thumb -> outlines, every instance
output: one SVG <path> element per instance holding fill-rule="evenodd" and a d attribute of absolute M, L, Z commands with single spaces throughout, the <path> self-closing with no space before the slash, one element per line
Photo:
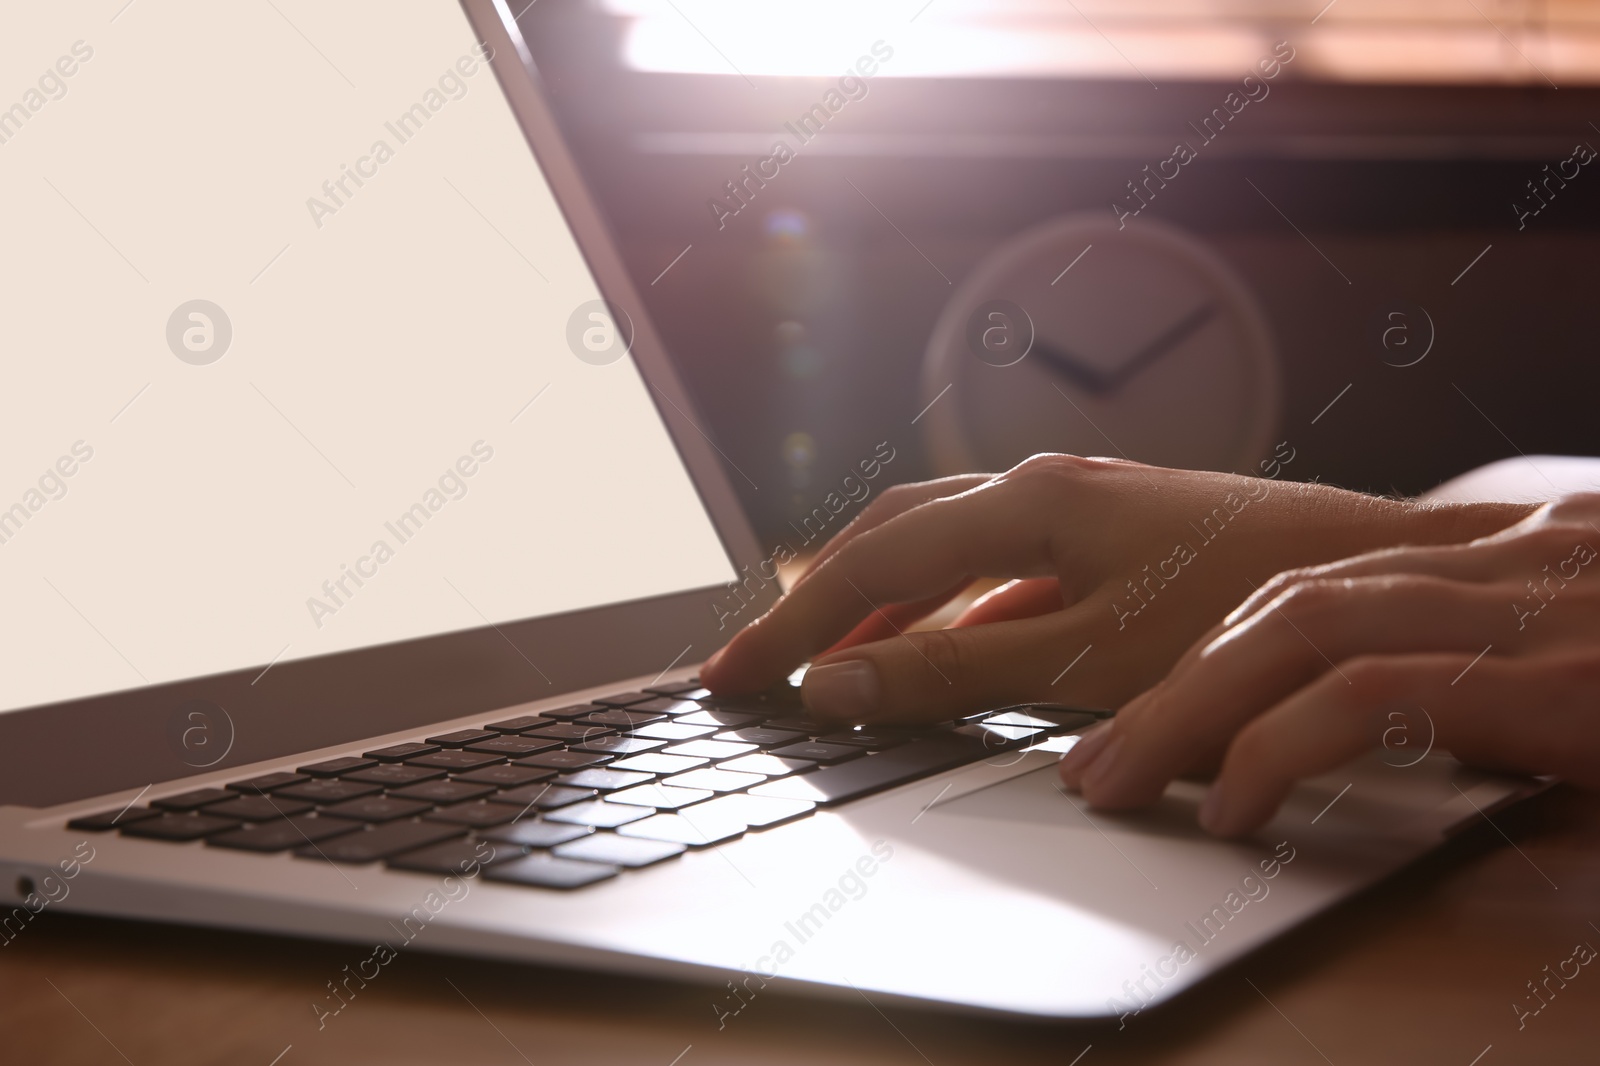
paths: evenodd
<path fill-rule="evenodd" d="M 818 718 L 854 722 L 936 722 L 993 707 L 1025 702 L 1050 689 L 1050 674 L 1059 649 L 1067 644 L 1061 612 L 1046 615 L 990 624 L 900 634 L 885 640 L 855 646 L 818 659 L 808 670 L 802 682 L 802 698 L 808 710 Z"/>

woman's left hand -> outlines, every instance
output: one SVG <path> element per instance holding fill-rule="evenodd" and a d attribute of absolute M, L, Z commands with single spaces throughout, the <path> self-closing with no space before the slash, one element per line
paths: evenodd
<path fill-rule="evenodd" d="M 1062 761 L 1062 779 L 1097 807 L 1118 809 L 1149 805 L 1179 776 L 1218 771 L 1200 812 L 1202 826 L 1219 835 L 1245 834 L 1269 820 L 1296 781 L 1330 769 L 1378 745 L 1395 722 L 1409 723 L 1412 743 L 1420 743 L 1424 710 L 1436 732 L 1435 746 L 1471 764 L 1502 770 L 1558 775 L 1585 786 L 1600 786 L 1600 528 L 1600 493 L 1557 500 L 1501 533 L 1458 546 L 1390 549 L 1276 576 L 1188 651 L 1162 682 L 1126 705 L 1114 720 L 1083 739 Z"/>

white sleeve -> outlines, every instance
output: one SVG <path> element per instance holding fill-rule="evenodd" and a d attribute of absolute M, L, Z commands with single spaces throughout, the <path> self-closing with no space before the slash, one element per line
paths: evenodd
<path fill-rule="evenodd" d="M 1545 502 L 1570 493 L 1600 490 L 1600 458 L 1546 455 L 1511 457 L 1490 463 L 1451 479 L 1422 495 L 1423 500 L 1456 503 L 1483 502 Z"/>

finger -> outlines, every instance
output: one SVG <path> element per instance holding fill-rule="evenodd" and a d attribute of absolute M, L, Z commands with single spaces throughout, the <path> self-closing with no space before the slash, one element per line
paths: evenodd
<path fill-rule="evenodd" d="M 922 503 L 958 493 L 982 484 L 992 478 L 989 474 L 954 476 L 931 481 L 892 486 L 825 545 L 808 565 L 795 585 L 801 583 L 824 561 L 857 536 Z M 862 621 L 856 628 L 821 654 L 825 655 L 848 647 L 883 639 L 912 625 L 945 605 L 965 588 L 969 582 L 961 581 L 944 592 L 914 604 L 890 604 Z"/>
<path fill-rule="evenodd" d="M 1059 581 L 1053 578 L 1009 582 L 985 594 L 950 622 L 950 627 L 960 627 L 1028 617 L 1060 609 L 1062 605 Z M 819 654 L 818 658 L 830 656 L 847 648 L 892 637 L 941 609 L 970 585 L 970 581 L 962 580 L 944 592 L 913 604 L 888 604 L 868 616 L 843 638 Z"/>
<path fill-rule="evenodd" d="M 963 580 L 942 593 L 911 604 L 887 604 L 864 619 L 842 639 L 820 653 L 819 657 L 824 657 L 847 648 L 888 638 L 906 630 L 917 622 L 940 609 L 962 592 L 971 583 Z"/>
<path fill-rule="evenodd" d="M 1243 729 L 1229 747 L 1221 771 L 1202 804 L 1201 823 L 1208 831 L 1228 837 L 1250 832 L 1270 820 L 1297 781 L 1328 771 L 1375 747 L 1396 714 L 1420 734 L 1431 733 L 1434 747 L 1468 761 L 1529 773 L 1562 773 L 1569 768 L 1593 777 L 1600 752 L 1600 736 L 1586 707 L 1594 697 L 1592 679 L 1585 687 L 1579 679 L 1584 667 L 1578 659 L 1486 659 L 1472 666 L 1471 684 L 1454 683 L 1473 660 L 1467 655 L 1369 656 L 1344 665 L 1351 684 L 1331 672 L 1289 697 Z M 1526 706 L 1526 691 L 1537 682 L 1547 695 L 1532 721 L 1507 709 Z"/>
<path fill-rule="evenodd" d="M 1276 576 L 1253 593 L 1223 621 L 1225 625 L 1235 624 L 1261 609 L 1289 586 L 1309 580 L 1331 580 L 1401 573 L 1480 583 L 1510 579 L 1521 584 L 1550 580 L 1549 570 L 1569 580 L 1595 556 L 1588 542 L 1600 542 L 1600 530 L 1569 523 L 1534 523 L 1540 512 L 1532 518 L 1486 538 L 1464 544 L 1437 546 L 1389 548 L 1322 565 L 1287 571 Z"/>
<path fill-rule="evenodd" d="M 882 641 L 862 645 L 817 661 L 808 669 L 802 683 L 802 696 L 808 710 L 817 717 L 848 722 L 915 722 L 940 721 L 985 708 L 1029 701 L 1050 684 L 1048 671 L 1062 642 L 1060 614 L 977 626 L 900 634 Z"/>
<path fill-rule="evenodd" d="M 1223 634 L 1151 693 L 1118 714 L 1112 740 L 1090 767 L 1063 764 L 1063 776 L 1097 806 L 1116 808 L 1146 805 L 1158 799 L 1172 779 L 1220 757 L 1230 739 L 1254 718 L 1326 672 L 1350 685 L 1339 664 L 1364 655 L 1438 652 L 1477 655 L 1494 642 L 1513 645 L 1503 593 L 1497 589 L 1407 575 L 1298 585 L 1248 621 Z"/>
<path fill-rule="evenodd" d="M 967 608 L 951 623 L 952 627 L 970 626 L 1029 617 L 1060 610 L 1064 605 L 1059 579 L 1054 578 L 1037 578 L 1024 580 L 1013 580 L 985 594 Z"/>
<path fill-rule="evenodd" d="M 1048 508 L 1037 506 L 1036 487 L 1000 479 L 958 495 L 925 502 L 850 540 L 768 612 L 742 631 L 702 669 L 702 678 L 713 690 L 733 693 L 758 690 L 776 682 L 804 661 L 838 640 L 882 604 L 913 602 L 933 596 L 973 576 L 1030 577 L 1054 573 Z"/>
<path fill-rule="evenodd" d="M 988 474 L 955 475 L 924 482 L 899 484 L 889 487 L 824 545 L 807 566 L 796 584 L 802 582 L 824 562 L 856 537 L 915 507 L 931 500 L 955 495 L 985 483 L 993 477 Z"/>

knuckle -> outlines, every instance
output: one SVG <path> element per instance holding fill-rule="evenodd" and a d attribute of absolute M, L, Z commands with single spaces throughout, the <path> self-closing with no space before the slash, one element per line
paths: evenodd
<path fill-rule="evenodd" d="M 1552 520 L 1574 522 L 1580 529 L 1585 527 L 1586 523 L 1600 517 L 1600 492 L 1579 492 L 1564 496 L 1548 505 L 1546 513 Z"/>
<path fill-rule="evenodd" d="M 1312 578 L 1301 578 L 1288 585 L 1276 600 L 1276 607 L 1287 616 L 1298 622 L 1317 622 L 1335 611 L 1345 602 L 1349 591 L 1345 582 L 1324 580 Z"/>
<path fill-rule="evenodd" d="M 922 633 L 915 642 L 922 655 L 907 663 L 914 669 L 920 665 L 927 665 L 944 681 L 953 683 L 980 667 L 976 659 L 970 628 L 934 630 Z"/>
<path fill-rule="evenodd" d="M 1261 593 L 1272 594 L 1281 594 L 1286 591 L 1318 579 L 1318 570 L 1313 567 L 1300 567 L 1282 571 L 1272 576 L 1261 588 Z"/>
<path fill-rule="evenodd" d="M 1338 669 L 1343 675 L 1343 680 L 1334 675 L 1333 680 L 1345 685 L 1353 698 L 1353 705 L 1362 708 L 1396 695 L 1400 679 L 1401 669 L 1394 660 L 1381 656 L 1368 655 L 1353 657 L 1340 664 Z"/>
<path fill-rule="evenodd" d="M 1031 480 L 1040 479 L 1074 481 L 1107 466 L 1102 460 L 1064 453 L 1037 453 L 1017 465 L 1008 473 L 1007 477 L 1024 477 Z"/>

